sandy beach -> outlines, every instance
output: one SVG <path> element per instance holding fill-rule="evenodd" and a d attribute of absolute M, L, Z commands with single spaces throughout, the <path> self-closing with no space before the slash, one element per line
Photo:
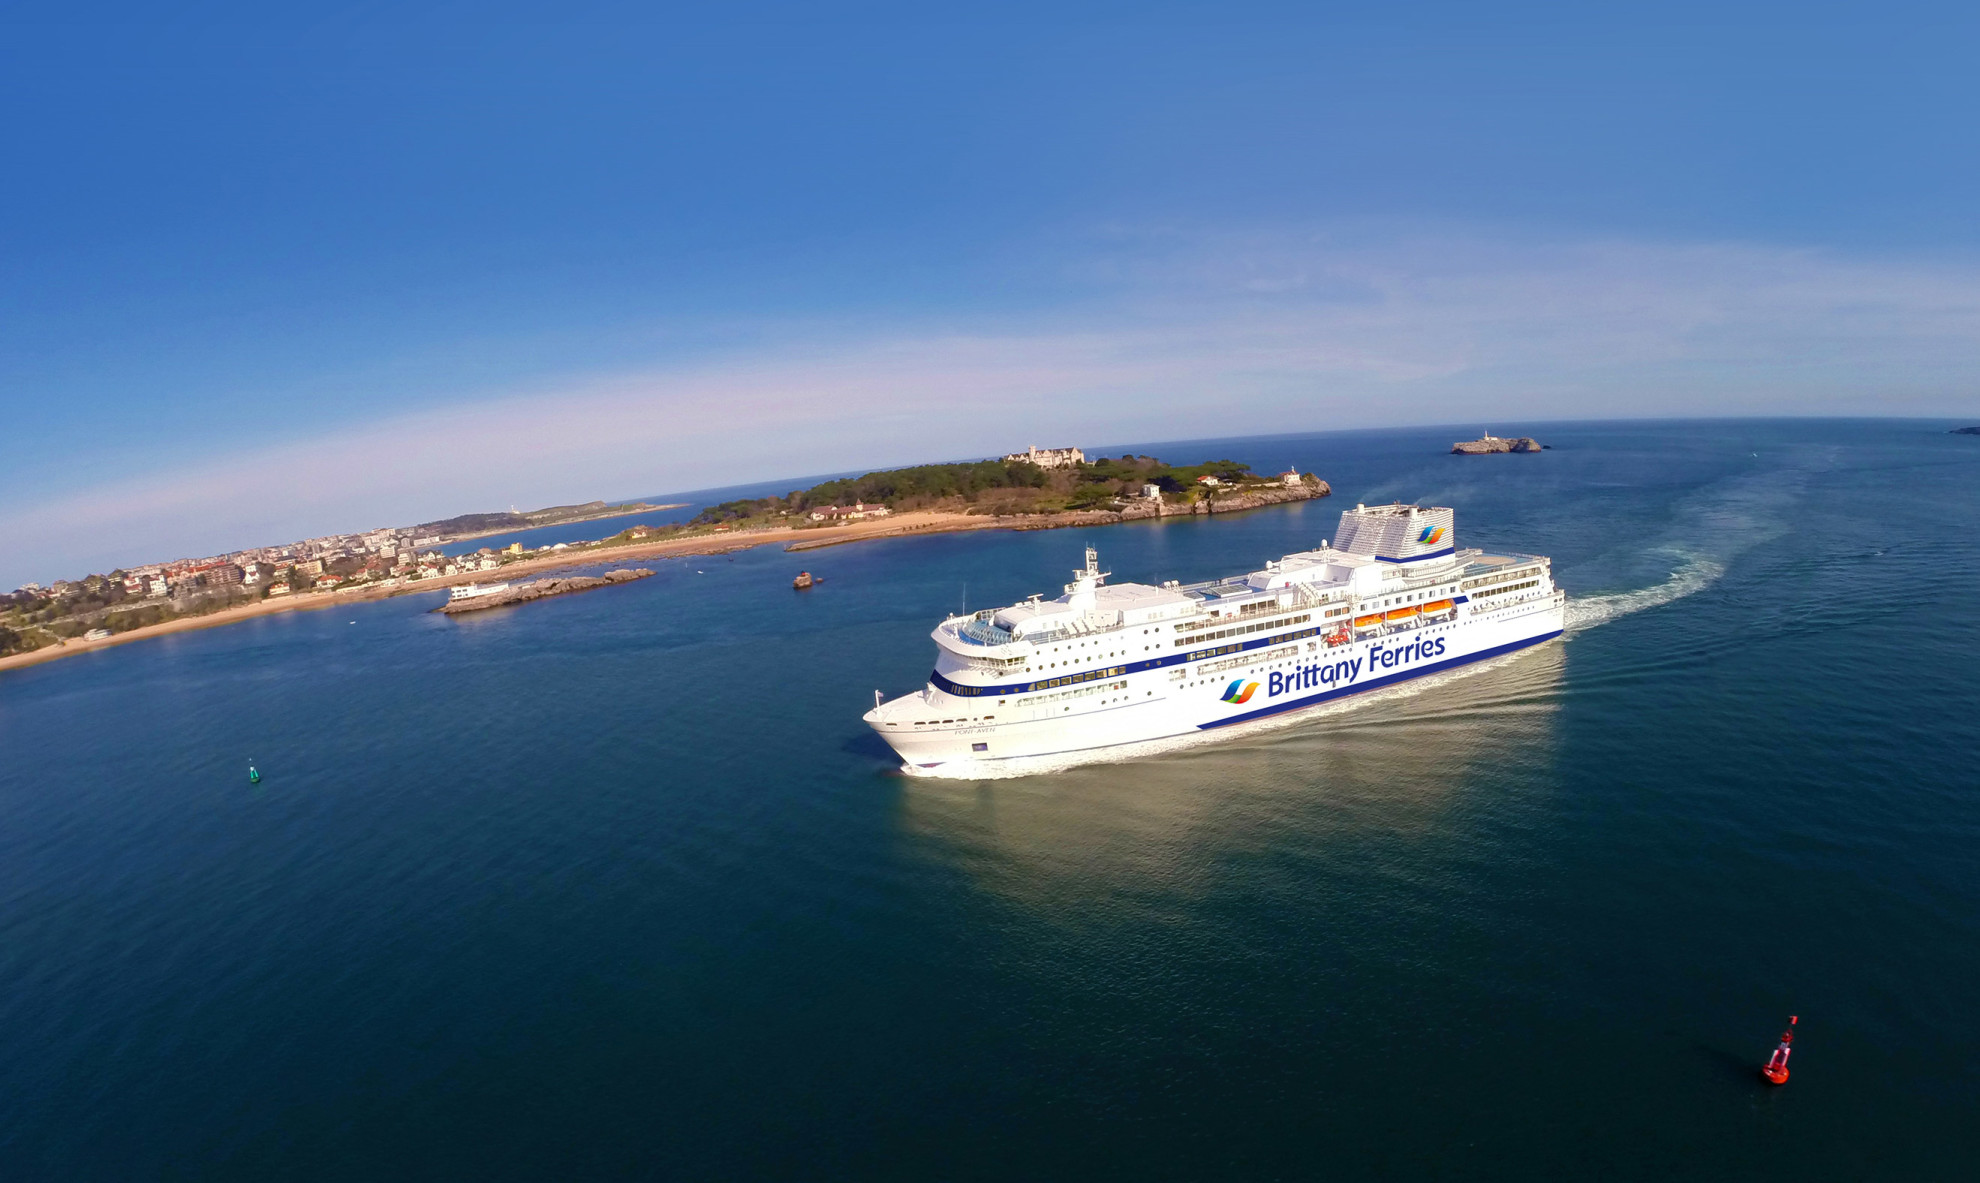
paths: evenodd
<path fill-rule="evenodd" d="M 985 530 L 1030 530 L 1099 525 L 1156 517 L 1155 511 L 1098 511 L 1002 516 L 930 511 L 904 512 L 880 519 L 833 526 L 777 527 L 563 551 L 504 564 L 498 571 L 466 573 L 402 584 L 363 586 L 346 590 L 301 593 L 135 629 L 93 642 L 79 639 L 0 659 L 0 670 L 17 668 L 168 634 L 218 626 L 273 613 L 317 610 L 403 595 L 431 593 L 461 583 L 510 580 L 562 569 L 658 557 L 731 553 L 760 546 L 780 544 L 795 552 L 881 538 L 920 534 Z M 1272 490 L 1269 497 L 1254 496 L 1216 512 L 1228 512 L 1312 496 Z"/>

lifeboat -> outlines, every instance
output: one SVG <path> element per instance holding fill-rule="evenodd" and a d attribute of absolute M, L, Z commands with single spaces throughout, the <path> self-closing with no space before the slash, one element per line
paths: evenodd
<path fill-rule="evenodd" d="M 1384 617 L 1388 622 L 1395 623 L 1409 620 L 1418 616 L 1421 609 L 1415 606 L 1408 606 L 1387 612 Z"/>
<path fill-rule="evenodd" d="M 1439 614 L 1449 611 L 1454 608 L 1454 601 L 1449 599 L 1435 601 L 1422 605 L 1421 611 L 1424 615 Z"/>
<path fill-rule="evenodd" d="M 1353 622 L 1355 628 L 1360 629 L 1374 627 L 1383 623 L 1383 615 L 1379 613 L 1356 617 Z"/>

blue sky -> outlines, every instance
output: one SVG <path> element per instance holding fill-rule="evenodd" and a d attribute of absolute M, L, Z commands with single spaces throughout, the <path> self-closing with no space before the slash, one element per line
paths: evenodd
<path fill-rule="evenodd" d="M 0 365 L 0 584 L 498 506 L 614 497 L 1061 443 L 1446 421 L 1514 428 L 1549 418 L 1702 414 L 1980 415 L 1980 118 L 1973 10 L 1951 6 L 1237 5 L 1003 6 L 993 15 L 936 20 L 933 6 L 739 7 L 710 24 L 704 6 L 501 10 L 485 5 L 348 7 L 283 25 L 250 8 L 1 10 Z"/>

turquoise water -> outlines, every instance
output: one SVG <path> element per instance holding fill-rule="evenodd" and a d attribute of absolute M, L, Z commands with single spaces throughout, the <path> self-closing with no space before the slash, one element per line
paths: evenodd
<path fill-rule="evenodd" d="M 1555 425 L 1543 456 L 1448 458 L 1449 429 L 1148 446 L 1319 471 L 1337 499 L 1235 517 L 664 561 L 645 582 L 453 620 L 427 613 L 438 595 L 272 617 L 0 674 L 0 1176 L 9 1179 L 1152 1178 L 1965 1177 L 1980 1140 L 1972 984 L 1980 978 L 1979 440 L 1915 422 Z M 927 630 L 946 610 L 1057 590 L 1090 541 L 1117 579 L 1207 578 L 1331 536 L 1341 502 L 1404 497 L 1457 506 L 1460 542 L 1548 553 L 1575 600 L 1567 638 L 1478 672 L 1281 729 L 1158 759 L 977 784 L 903 778 L 858 721 L 876 689 L 912 690 L 931 664 Z M 1789 1012 L 1802 1015 L 1791 1083 L 1768 1091 L 1754 1074 Z M 787 586 L 799 566 L 828 580 L 803 596 Z"/>

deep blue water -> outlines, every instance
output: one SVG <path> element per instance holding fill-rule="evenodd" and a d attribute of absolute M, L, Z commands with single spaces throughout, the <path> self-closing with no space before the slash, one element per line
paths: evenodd
<path fill-rule="evenodd" d="M 1336 500 L 1200 520 L 663 561 L 650 581 L 454 620 L 428 614 L 438 594 L 259 619 L 0 674 L 0 1177 L 10 1180 L 1264 1178 L 1969 1178 L 1980 1135 L 1974 982 L 1980 981 L 1980 543 L 1980 440 L 1916 422 L 1555 425 L 1544 456 L 1448 457 L 1449 429 L 1133 447 L 1301 466 L 1333 481 Z M 927 629 L 945 610 L 1056 590 L 1091 541 L 1117 579 L 1206 578 L 1330 537 L 1341 502 L 1398 498 L 1455 505 L 1460 542 L 1550 553 L 1576 604 L 1565 640 L 1419 692 L 1165 758 L 978 784 L 903 778 L 858 721 L 875 688 L 912 690 L 931 664 Z M 1791 1083 L 1768 1091 L 1754 1074 L 1789 1012 L 1802 1015 Z M 828 578 L 809 595 L 788 589 L 800 565 Z"/>

